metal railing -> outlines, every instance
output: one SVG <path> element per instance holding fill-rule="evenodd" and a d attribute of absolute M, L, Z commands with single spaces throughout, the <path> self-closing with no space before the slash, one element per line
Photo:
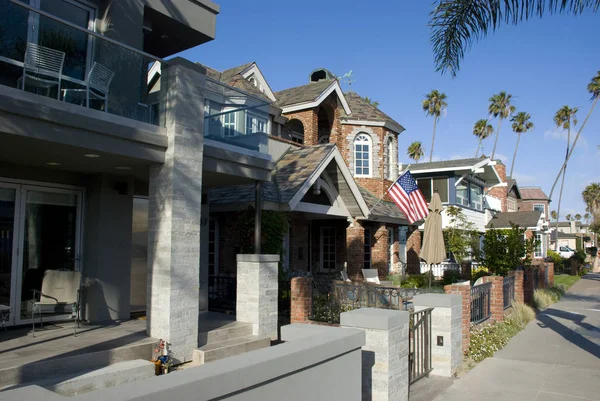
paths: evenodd
<path fill-rule="evenodd" d="M 162 65 L 165 61 L 133 48 L 101 34 L 87 29 L 18 1 L 11 0 L 4 3 L 4 9 L 0 9 L 0 31 L 2 35 L 0 42 L 0 84 L 13 87 L 62 101 L 148 123 L 158 125 L 159 97 L 158 89 L 149 86 L 149 71 L 156 64 Z M 41 46 L 56 53 L 64 55 L 64 61 L 57 68 L 58 73 L 49 75 L 47 70 L 39 66 L 44 64 L 44 60 L 25 59 L 27 49 Z M 108 87 L 102 88 L 94 83 L 94 76 L 90 72 L 99 70 L 106 71 L 106 77 L 110 77 Z"/>
<path fill-rule="evenodd" d="M 278 318 L 289 322 L 291 310 L 291 283 L 290 279 L 285 280 L 278 280 Z"/>
<path fill-rule="evenodd" d="M 432 354 L 431 328 L 431 314 L 433 307 L 415 312 L 411 313 L 409 324 L 410 329 L 409 340 L 409 376 L 411 384 L 428 375 L 432 370 L 431 356 Z"/>
<path fill-rule="evenodd" d="M 478 324 L 488 319 L 491 315 L 491 293 L 492 283 L 488 282 L 483 284 L 471 287 L 471 323 Z"/>
<path fill-rule="evenodd" d="M 208 292 L 209 310 L 221 312 L 231 312 L 235 313 L 236 307 L 237 279 L 233 276 L 220 276 L 211 275 L 209 278 L 209 287 Z"/>
<path fill-rule="evenodd" d="M 515 279 L 514 275 L 509 277 L 505 277 L 503 283 L 503 302 L 504 310 L 511 306 L 512 302 L 515 298 Z"/>

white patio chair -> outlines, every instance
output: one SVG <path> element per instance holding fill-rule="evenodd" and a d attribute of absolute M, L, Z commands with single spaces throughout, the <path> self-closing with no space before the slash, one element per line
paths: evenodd
<path fill-rule="evenodd" d="M 378 274 L 378 270 L 376 269 L 362 269 L 362 273 L 364 278 L 365 278 L 365 282 L 373 284 L 380 284 L 379 276 Z"/>
<path fill-rule="evenodd" d="M 33 289 L 32 313 L 33 329 L 33 337 L 35 334 L 35 316 L 36 312 L 39 314 L 41 327 L 43 327 L 42 315 L 59 313 L 67 308 L 71 307 L 71 318 L 75 318 L 74 336 L 79 325 L 80 295 L 81 273 L 77 271 L 65 270 L 45 270 L 40 291 Z"/>
<path fill-rule="evenodd" d="M 64 52 L 46 47 L 32 43 L 28 43 L 26 49 L 23 70 L 23 76 L 19 79 L 19 83 L 24 91 L 27 79 L 36 81 L 36 87 L 46 87 L 48 97 L 50 93 L 50 89 L 54 86 L 58 86 L 57 95 L 57 99 L 60 99 L 62 73 L 65 57 Z"/>

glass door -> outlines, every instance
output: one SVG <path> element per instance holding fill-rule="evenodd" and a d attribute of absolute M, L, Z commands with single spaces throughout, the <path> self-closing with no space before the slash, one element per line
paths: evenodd
<path fill-rule="evenodd" d="M 33 302 L 33 290 L 41 291 L 44 274 L 47 270 L 79 270 L 81 207 L 81 191 L 29 186 L 22 186 L 21 193 L 20 244 L 18 281 L 17 286 L 17 298 L 20 305 L 16 323 L 23 323 L 30 321 Z M 61 319 L 72 312 L 58 308 L 50 313 L 45 313 L 44 320 Z"/>
<path fill-rule="evenodd" d="M 10 184 L 0 183 L 0 310 L 0 318 L 4 318 L 7 325 L 13 324 L 15 315 L 15 291 L 17 258 L 15 238 L 18 238 L 17 234 L 18 226 L 17 222 L 18 208 L 19 204 L 17 199 L 19 195 L 18 189 L 18 185 Z"/>

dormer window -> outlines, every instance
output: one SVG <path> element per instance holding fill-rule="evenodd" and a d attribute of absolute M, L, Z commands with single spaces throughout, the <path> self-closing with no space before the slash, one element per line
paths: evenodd
<path fill-rule="evenodd" d="M 257 83 L 256 79 L 254 77 L 250 77 L 249 80 L 249 81 L 252 85 L 256 87 L 258 86 Z"/>

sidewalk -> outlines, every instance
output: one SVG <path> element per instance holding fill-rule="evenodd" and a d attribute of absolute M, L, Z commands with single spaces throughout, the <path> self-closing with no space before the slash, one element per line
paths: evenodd
<path fill-rule="evenodd" d="M 492 358 L 486 359 L 465 376 L 457 381 L 434 401 L 465 401 L 474 400 L 497 401 L 501 400 L 536 401 L 600 401 L 600 274 L 589 274 L 577 282 L 560 301 L 543 312 L 520 333 L 501 351 Z"/>

